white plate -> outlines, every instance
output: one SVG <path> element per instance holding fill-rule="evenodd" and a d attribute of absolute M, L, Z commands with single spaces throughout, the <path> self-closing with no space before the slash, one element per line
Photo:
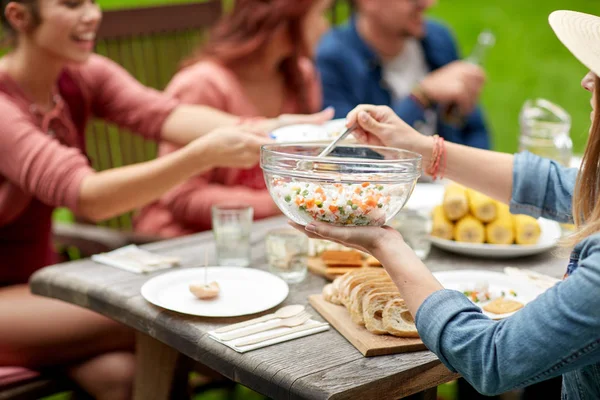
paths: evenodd
<path fill-rule="evenodd" d="M 481 257 L 494 258 L 510 258 L 534 255 L 550 250 L 556 245 L 561 236 L 561 229 L 559 223 L 541 218 L 539 220 L 541 231 L 541 235 L 536 245 L 510 245 L 478 244 L 466 243 L 443 239 L 436 237 L 431 237 L 432 244 L 444 250 L 459 254 Z"/>
<path fill-rule="evenodd" d="M 153 278 L 146 282 L 141 289 L 141 294 L 145 299 L 153 304 L 166 309 L 190 315 L 213 317 L 229 317 L 240 316 L 257 313 L 273 308 L 285 300 L 289 292 L 288 285 L 279 277 L 264 271 L 250 268 L 228 267 L 208 267 L 208 282 L 215 281 L 220 285 L 220 294 L 215 300 L 201 300 L 195 297 L 189 290 L 189 283 L 194 282 L 204 282 L 204 268 L 187 268 L 166 273 Z"/>
<path fill-rule="evenodd" d="M 345 128 L 345 119 L 335 119 L 321 125 L 307 124 L 303 124 L 291 125 L 276 129 L 270 133 L 271 138 L 275 139 L 278 143 L 297 142 L 311 142 L 330 141 L 343 132 Z M 352 140 L 352 135 L 350 135 L 346 141 Z"/>
<path fill-rule="evenodd" d="M 526 281 L 519 280 L 502 273 L 488 271 L 474 270 L 459 270 L 451 271 L 437 272 L 433 274 L 443 286 L 447 289 L 457 290 L 461 292 L 473 290 L 475 286 L 479 282 L 487 281 L 490 293 L 498 295 L 503 291 L 506 293 L 506 299 L 516 300 L 524 304 L 526 304 L 534 300 L 543 290 Z M 487 312 L 482 309 L 483 313 L 493 319 L 501 319 L 507 317 L 515 313 L 499 314 L 495 314 Z M 488 302 L 482 302 L 480 303 L 473 303 L 479 307 L 485 306 Z M 511 290 L 515 292 L 516 296 L 508 294 Z"/>

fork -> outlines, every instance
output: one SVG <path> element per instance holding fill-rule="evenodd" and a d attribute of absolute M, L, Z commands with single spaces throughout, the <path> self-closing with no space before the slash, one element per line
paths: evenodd
<path fill-rule="evenodd" d="M 220 340 L 224 341 L 228 341 L 252 335 L 258 333 L 278 328 L 285 327 L 295 327 L 303 324 L 311 318 L 310 314 L 306 312 L 302 312 L 296 316 L 271 322 L 248 329 L 241 332 L 233 333 L 220 336 Z"/>

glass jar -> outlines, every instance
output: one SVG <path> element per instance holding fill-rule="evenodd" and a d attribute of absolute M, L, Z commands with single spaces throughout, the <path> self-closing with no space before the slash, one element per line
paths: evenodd
<path fill-rule="evenodd" d="M 390 221 L 389 225 L 400 233 L 407 244 L 416 254 L 421 260 L 425 260 L 429 255 L 431 248 L 430 234 L 432 227 L 431 212 L 426 210 L 418 209 L 406 208 L 401 211 Z"/>
<path fill-rule="evenodd" d="M 553 160 L 566 167 L 571 167 L 571 163 L 573 156 L 573 144 L 569 134 L 571 126 L 571 119 L 569 114 L 562 108 L 544 99 L 526 100 L 520 114 L 520 128 L 519 151 L 528 151 L 534 154 Z M 561 230 L 564 235 L 571 233 L 576 227 L 571 224 L 561 224 Z"/>
<path fill-rule="evenodd" d="M 544 99 L 536 99 L 534 100 L 527 100 L 521 110 L 520 117 L 520 126 L 519 151 L 528 151 L 539 156 L 551 159 L 569 168 L 573 154 L 573 144 L 569 134 L 571 126 L 571 119 L 569 114 L 562 108 Z"/>

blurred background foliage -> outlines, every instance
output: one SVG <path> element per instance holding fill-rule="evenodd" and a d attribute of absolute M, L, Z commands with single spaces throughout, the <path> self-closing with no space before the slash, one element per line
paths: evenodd
<path fill-rule="evenodd" d="M 588 132 L 590 111 L 589 98 L 580 88 L 580 80 L 587 71 L 560 43 L 553 34 L 547 22 L 548 15 L 554 10 L 567 8 L 573 10 L 600 15 L 600 0 L 546 0 L 542 1 L 504 0 L 440 0 L 430 12 L 431 17 L 445 22 L 454 32 L 464 55 L 468 54 L 481 30 L 488 28 L 494 32 L 498 42 L 485 63 L 488 79 L 482 100 L 493 133 L 494 149 L 510 153 L 517 151 L 519 109 L 527 98 L 545 98 L 565 108 L 572 115 L 573 125 L 571 132 L 576 152 L 582 152 Z M 194 0 L 98 0 L 103 9 L 110 9 L 198 1 Z M 228 8 L 234 0 L 224 0 Z"/>

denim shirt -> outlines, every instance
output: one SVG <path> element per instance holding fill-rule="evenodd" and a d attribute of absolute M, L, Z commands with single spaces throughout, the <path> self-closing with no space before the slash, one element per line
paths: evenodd
<path fill-rule="evenodd" d="M 533 384 L 563 374 L 563 399 L 600 399 L 600 233 L 585 239 L 575 247 L 568 266 L 569 276 L 510 317 L 500 321 L 490 320 L 460 292 L 442 289 L 430 295 L 423 303 L 416 314 L 417 327 L 424 342 L 450 370 L 458 372 L 480 392 L 490 395 Z M 577 170 L 564 168 L 556 163 L 527 153 L 515 155 L 511 212 L 552 219 L 561 222 L 572 222 L 571 205 Z"/>

